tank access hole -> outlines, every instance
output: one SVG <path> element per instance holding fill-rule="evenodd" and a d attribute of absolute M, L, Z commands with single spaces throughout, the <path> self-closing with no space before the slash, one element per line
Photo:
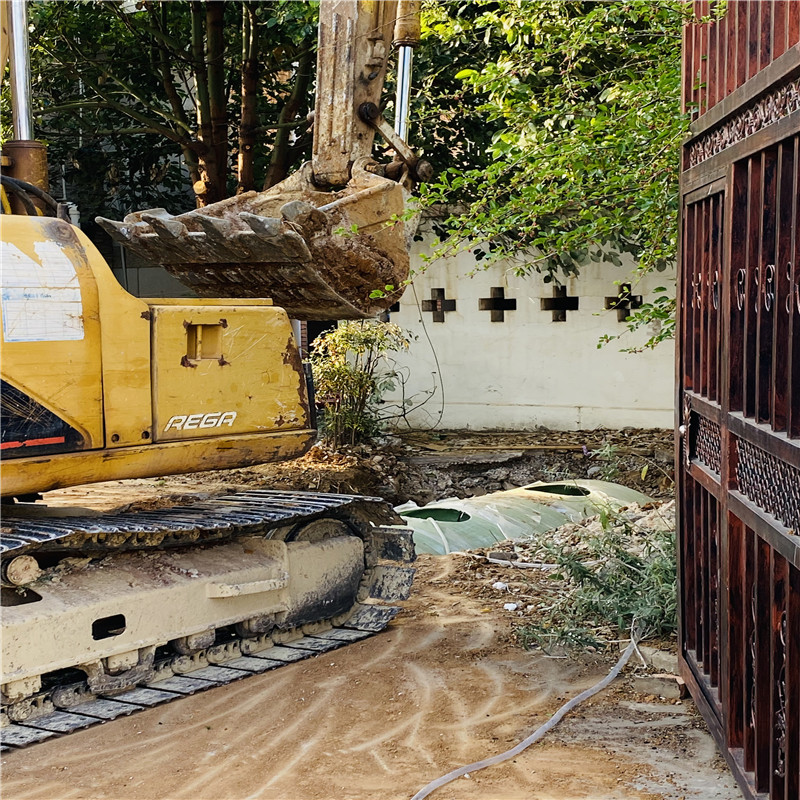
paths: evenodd
<path fill-rule="evenodd" d="M 92 636 L 95 641 L 120 635 L 126 630 L 126 620 L 124 614 L 117 614 L 95 620 L 92 624 Z"/>
<path fill-rule="evenodd" d="M 528 491 L 569 496 L 587 496 L 591 494 L 590 490 L 577 485 L 567 484 L 553 484 L 549 485 L 534 485 L 523 487 Z"/>

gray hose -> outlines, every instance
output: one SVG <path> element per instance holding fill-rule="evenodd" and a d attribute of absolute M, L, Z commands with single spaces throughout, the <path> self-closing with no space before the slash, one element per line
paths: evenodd
<path fill-rule="evenodd" d="M 636 639 L 632 636 L 631 641 L 618 661 L 608 675 L 595 685 L 579 694 L 565 704 L 545 723 L 530 735 L 511 749 L 502 753 L 474 763 L 458 768 L 431 782 L 413 796 L 412 800 L 422 800 L 442 786 L 469 773 L 503 762 L 515 756 L 540 739 L 560 722 L 563 717 L 581 703 L 604 689 L 618 676 L 637 647 Z"/>

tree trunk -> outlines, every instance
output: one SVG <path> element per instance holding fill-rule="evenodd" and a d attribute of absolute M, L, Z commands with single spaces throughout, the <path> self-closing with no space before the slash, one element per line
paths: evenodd
<path fill-rule="evenodd" d="M 204 4 L 196 0 L 191 3 L 192 27 L 192 40 L 191 47 L 193 72 L 195 80 L 198 128 L 197 169 L 199 176 L 193 185 L 199 208 L 226 198 L 227 126 L 225 116 L 224 63 L 224 45 L 222 34 L 224 3 L 212 1 Z"/>
<path fill-rule="evenodd" d="M 239 146 L 237 176 L 238 180 L 237 194 L 255 189 L 254 162 L 256 136 L 255 129 L 257 121 L 258 57 L 258 37 L 256 11 L 251 3 L 242 3 L 242 57 L 241 80 L 241 113 L 239 131 Z"/>
<path fill-rule="evenodd" d="M 207 171 L 211 181 L 216 200 L 227 198 L 228 156 L 227 95 L 226 90 L 224 57 L 225 51 L 223 29 L 225 5 L 225 0 L 209 0 L 206 4 L 207 36 L 207 58 L 211 129 L 211 151 L 213 158 Z"/>
<path fill-rule="evenodd" d="M 264 185 L 265 190 L 269 188 L 285 178 L 288 172 L 289 160 L 291 149 L 290 133 L 292 129 L 288 126 L 295 118 L 307 94 L 311 73 L 311 66 L 313 55 L 310 48 L 306 48 L 299 60 L 297 68 L 295 83 L 291 94 L 281 111 L 278 128 Z"/>

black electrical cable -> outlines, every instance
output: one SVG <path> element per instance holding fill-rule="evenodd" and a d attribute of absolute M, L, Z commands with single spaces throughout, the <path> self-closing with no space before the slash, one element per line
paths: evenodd
<path fill-rule="evenodd" d="M 17 185 L 15 181 L 5 176 L 0 176 L 0 184 L 18 199 L 24 208 L 27 215 L 32 216 L 37 216 L 37 212 L 35 207 L 27 193 L 24 189 Z"/>
<path fill-rule="evenodd" d="M 27 211 L 28 207 L 22 197 L 22 193 L 32 195 L 43 202 L 56 214 L 58 210 L 58 204 L 52 196 L 38 187 L 31 183 L 4 175 L 0 177 L 0 183 L 21 199 Z M 34 209 L 32 213 L 36 214 L 35 207 L 31 206 Z M 26 213 L 31 213 L 31 210 Z"/>
<path fill-rule="evenodd" d="M 435 430 L 441 422 L 445 409 L 445 391 L 442 373 L 436 350 L 428 332 L 422 312 L 420 303 L 415 286 L 412 281 L 411 286 L 423 332 L 430 347 L 435 363 L 441 391 L 441 402 L 438 417 L 435 423 L 427 428 L 429 430 Z"/>

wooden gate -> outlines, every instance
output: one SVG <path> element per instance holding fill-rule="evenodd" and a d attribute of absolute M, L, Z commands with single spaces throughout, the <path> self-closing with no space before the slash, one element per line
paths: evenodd
<path fill-rule="evenodd" d="M 683 101 L 692 116 L 691 137 L 683 148 L 677 375 L 679 507 L 680 654 L 682 674 L 746 797 L 800 800 L 800 340 L 800 0 L 731 0 L 722 19 L 687 25 L 684 32 Z M 694 2 L 696 18 L 714 17 L 714 3 Z"/>

